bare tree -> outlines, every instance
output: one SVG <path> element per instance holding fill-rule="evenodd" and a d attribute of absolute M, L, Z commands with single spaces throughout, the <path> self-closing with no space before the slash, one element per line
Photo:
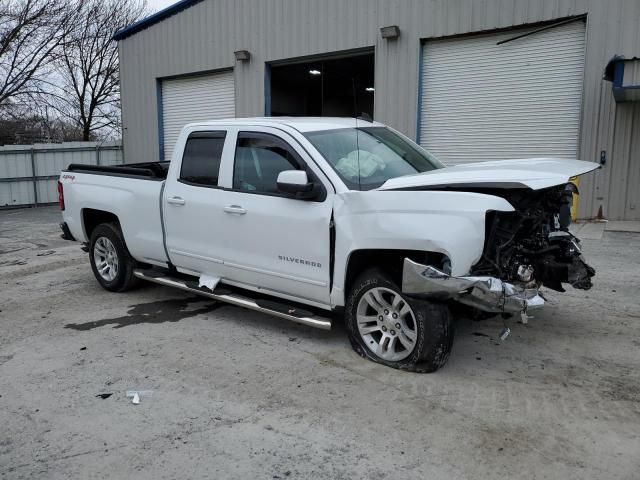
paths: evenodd
<path fill-rule="evenodd" d="M 63 0 L 0 0 L 0 114 L 18 108 L 31 97 L 40 94 L 48 80 L 51 66 L 56 59 L 56 54 L 63 44 L 72 23 L 71 19 L 74 13 L 74 3 Z"/>
<path fill-rule="evenodd" d="M 0 118 L 0 146 L 8 144 L 17 144 L 21 145 L 37 143 L 55 143 L 82 140 L 82 133 L 77 126 L 55 115 L 49 115 L 45 108 L 42 114 L 23 112 L 19 117 L 13 118 Z"/>
<path fill-rule="evenodd" d="M 146 3 L 139 0 L 83 0 L 75 22 L 75 27 L 61 47 L 61 57 L 55 62 L 58 66 L 59 88 L 50 98 L 51 104 L 61 116 L 75 123 L 82 132 L 84 141 L 98 136 L 107 129 L 118 130 L 120 117 L 119 62 L 116 42 L 111 39 L 115 32 L 141 18 L 146 12 Z"/>

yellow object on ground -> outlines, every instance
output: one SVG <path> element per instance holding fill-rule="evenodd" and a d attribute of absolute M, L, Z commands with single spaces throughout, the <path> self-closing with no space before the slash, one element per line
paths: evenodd
<path fill-rule="evenodd" d="M 571 217 L 573 222 L 575 222 L 577 218 L 578 207 L 579 195 L 573 194 L 573 199 L 571 209 Z M 574 184 L 579 188 L 579 185 L 580 181 L 579 177 L 571 177 L 570 182 Z"/>

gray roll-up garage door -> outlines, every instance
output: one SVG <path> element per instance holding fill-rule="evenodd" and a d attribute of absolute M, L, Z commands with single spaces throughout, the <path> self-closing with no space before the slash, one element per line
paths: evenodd
<path fill-rule="evenodd" d="M 164 160 L 170 160 L 174 145 L 181 130 L 187 123 L 234 117 L 235 113 L 235 93 L 233 72 L 228 72 L 171 79 L 162 81 L 162 111 Z"/>
<path fill-rule="evenodd" d="M 515 30 L 501 33 L 428 41 L 423 44 L 419 142 L 446 163 L 456 163 L 529 157 L 552 156 L 575 159 L 578 151 L 585 45 L 585 24 L 580 20 L 499 45 L 495 43 L 534 29 Z"/>

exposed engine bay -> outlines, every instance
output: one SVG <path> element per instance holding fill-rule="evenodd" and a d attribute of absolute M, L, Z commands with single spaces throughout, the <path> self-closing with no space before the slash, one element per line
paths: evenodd
<path fill-rule="evenodd" d="M 504 198 L 514 207 L 516 211 L 489 211 L 486 216 L 485 241 L 481 258 L 472 268 L 468 276 L 453 277 L 445 264 L 440 269 L 432 265 L 423 265 L 405 257 L 403 269 L 402 291 L 410 295 L 444 301 L 451 300 L 491 313 L 523 313 L 543 306 L 544 299 L 539 292 L 541 285 L 563 293 L 563 284 L 570 284 L 575 288 L 587 290 L 592 286 L 591 278 L 595 275 L 595 270 L 586 263 L 581 252 L 580 241 L 569 232 L 573 194 L 578 192 L 574 184 L 569 183 L 544 189 L 455 188 L 456 190 L 488 194 Z"/>
<path fill-rule="evenodd" d="M 578 193 L 574 184 L 569 183 L 564 185 L 533 191 L 529 189 L 492 189 L 491 194 L 505 198 L 514 206 L 516 212 L 491 212 L 487 213 L 485 244 L 482 257 L 472 268 L 471 275 L 496 277 L 505 281 L 524 284 L 528 287 L 543 285 L 548 288 L 561 292 L 565 291 L 562 284 L 567 283 L 578 289 L 588 290 L 592 285 L 591 279 L 596 271 L 585 262 L 581 252 L 580 241 L 570 233 L 568 228 L 571 222 L 570 209 L 574 192 Z M 490 193 L 484 189 L 478 191 L 484 193 Z"/>

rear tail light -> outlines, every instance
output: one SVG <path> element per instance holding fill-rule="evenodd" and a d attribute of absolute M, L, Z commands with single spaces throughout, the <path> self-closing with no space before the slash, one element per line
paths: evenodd
<path fill-rule="evenodd" d="M 58 193 L 58 200 L 60 209 L 63 211 L 65 210 L 64 193 L 63 185 L 59 180 L 57 185 Z"/>

